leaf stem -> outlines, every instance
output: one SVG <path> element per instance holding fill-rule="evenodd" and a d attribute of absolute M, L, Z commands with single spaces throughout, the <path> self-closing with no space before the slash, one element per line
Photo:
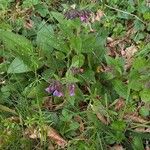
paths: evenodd
<path fill-rule="evenodd" d="M 147 24 L 145 22 L 136 15 L 133 14 L 119 9 L 117 8 L 112 7 L 106 4 L 105 5 L 106 7 L 119 12 L 129 15 L 134 17 L 138 20 L 142 22 L 143 24 Z"/>

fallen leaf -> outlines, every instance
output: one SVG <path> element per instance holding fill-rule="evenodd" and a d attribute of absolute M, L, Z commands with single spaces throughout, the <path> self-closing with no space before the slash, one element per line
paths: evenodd
<path fill-rule="evenodd" d="M 63 148 L 67 145 L 67 141 L 62 138 L 57 132 L 57 131 L 52 128 L 47 126 L 47 135 L 50 139 L 54 140 L 56 144 Z"/>
<path fill-rule="evenodd" d="M 133 61 L 133 57 L 138 50 L 136 46 L 134 45 L 131 46 L 125 49 L 124 54 L 122 51 L 123 56 L 125 59 L 125 70 L 129 69 L 131 66 Z"/>
<path fill-rule="evenodd" d="M 31 20 L 26 20 L 25 25 L 24 23 L 24 27 L 27 29 L 29 29 L 33 28 L 33 21 Z"/>
<path fill-rule="evenodd" d="M 104 116 L 99 113 L 96 114 L 96 115 L 99 120 L 103 123 L 107 125 L 108 125 L 109 121 L 107 120 L 106 119 Z"/>
<path fill-rule="evenodd" d="M 136 46 L 134 45 L 131 46 L 125 49 L 125 51 L 126 55 L 125 55 L 128 60 L 131 59 L 138 50 Z"/>
<path fill-rule="evenodd" d="M 96 21 L 100 21 L 103 16 L 104 16 L 104 12 L 100 10 L 99 9 L 96 13 L 95 19 Z"/>
<path fill-rule="evenodd" d="M 9 121 L 13 123 L 15 122 L 16 123 L 20 123 L 20 118 L 15 116 L 11 116 L 13 117 L 8 118 Z"/>
<path fill-rule="evenodd" d="M 63 148 L 67 145 L 67 141 L 62 138 L 57 132 L 57 131 L 52 128 L 53 127 L 45 126 L 45 129 L 44 129 L 47 134 L 47 138 L 48 137 L 53 141 L 59 146 Z M 26 135 L 31 138 L 34 139 L 41 138 L 42 136 L 40 130 L 31 128 L 27 128 L 25 131 L 25 135 Z"/>
<path fill-rule="evenodd" d="M 144 119 L 140 116 L 131 114 L 127 114 L 123 117 L 128 120 L 132 120 L 133 122 L 142 123 L 147 123 L 147 120 Z"/>
<path fill-rule="evenodd" d="M 115 110 L 117 111 L 121 109 L 125 106 L 125 102 L 123 98 L 122 98 L 118 99 L 118 100 L 115 105 Z"/>
<path fill-rule="evenodd" d="M 74 119 L 76 119 L 74 120 L 78 122 L 80 126 L 79 129 L 82 134 L 83 132 L 85 128 L 84 129 L 84 124 L 81 117 L 78 115 L 77 116 L 76 115 Z"/>
<path fill-rule="evenodd" d="M 150 128 L 147 128 L 147 129 L 143 127 L 139 127 L 135 129 L 135 131 L 145 133 L 150 133 Z"/>

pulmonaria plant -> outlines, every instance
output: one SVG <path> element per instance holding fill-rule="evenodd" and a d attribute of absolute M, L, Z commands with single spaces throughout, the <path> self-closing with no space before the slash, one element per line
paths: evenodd
<path fill-rule="evenodd" d="M 54 81 L 44 90 L 47 92 L 53 95 L 54 96 L 59 97 L 63 97 L 64 95 L 63 90 L 62 90 L 64 86 L 58 81 Z M 73 84 L 69 84 L 67 87 L 67 89 L 69 93 L 70 96 L 74 96 L 75 94 L 75 85 Z"/>

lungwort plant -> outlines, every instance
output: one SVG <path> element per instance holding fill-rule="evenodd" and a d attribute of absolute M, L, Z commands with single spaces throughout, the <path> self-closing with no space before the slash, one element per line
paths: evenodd
<path fill-rule="evenodd" d="M 37 0 L 31 1 L 16 1 L 11 0 L 1 2 L 2 13 L 0 24 L 0 40 L 1 44 L 0 59 L 1 77 L 0 82 L 1 86 L 0 103 L 0 149 L 59 149 L 59 148 L 71 150 L 78 149 L 84 150 L 109 149 L 124 149 L 143 150 L 148 148 L 150 123 L 149 119 L 150 97 L 150 59 L 149 54 L 150 50 L 149 37 L 149 6 L 143 1 L 121 1 L 115 0 L 106 2 L 76 1 L 77 5 L 70 5 L 71 1 L 65 4 L 61 1 Z"/>

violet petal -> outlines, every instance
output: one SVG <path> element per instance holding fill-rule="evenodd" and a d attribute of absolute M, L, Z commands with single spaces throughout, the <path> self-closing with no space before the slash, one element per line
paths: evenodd
<path fill-rule="evenodd" d="M 55 92 L 53 91 L 56 89 L 54 85 L 51 85 L 44 90 L 49 93 Z"/>
<path fill-rule="evenodd" d="M 73 84 L 69 85 L 69 92 L 70 96 L 74 96 L 75 94 L 75 86 L 76 85 Z"/>
<path fill-rule="evenodd" d="M 59 90 L 55 90 L 53 93 L 53 96 L 62 97 L 63 95 L 63 93 L 58 91 Z"/>

